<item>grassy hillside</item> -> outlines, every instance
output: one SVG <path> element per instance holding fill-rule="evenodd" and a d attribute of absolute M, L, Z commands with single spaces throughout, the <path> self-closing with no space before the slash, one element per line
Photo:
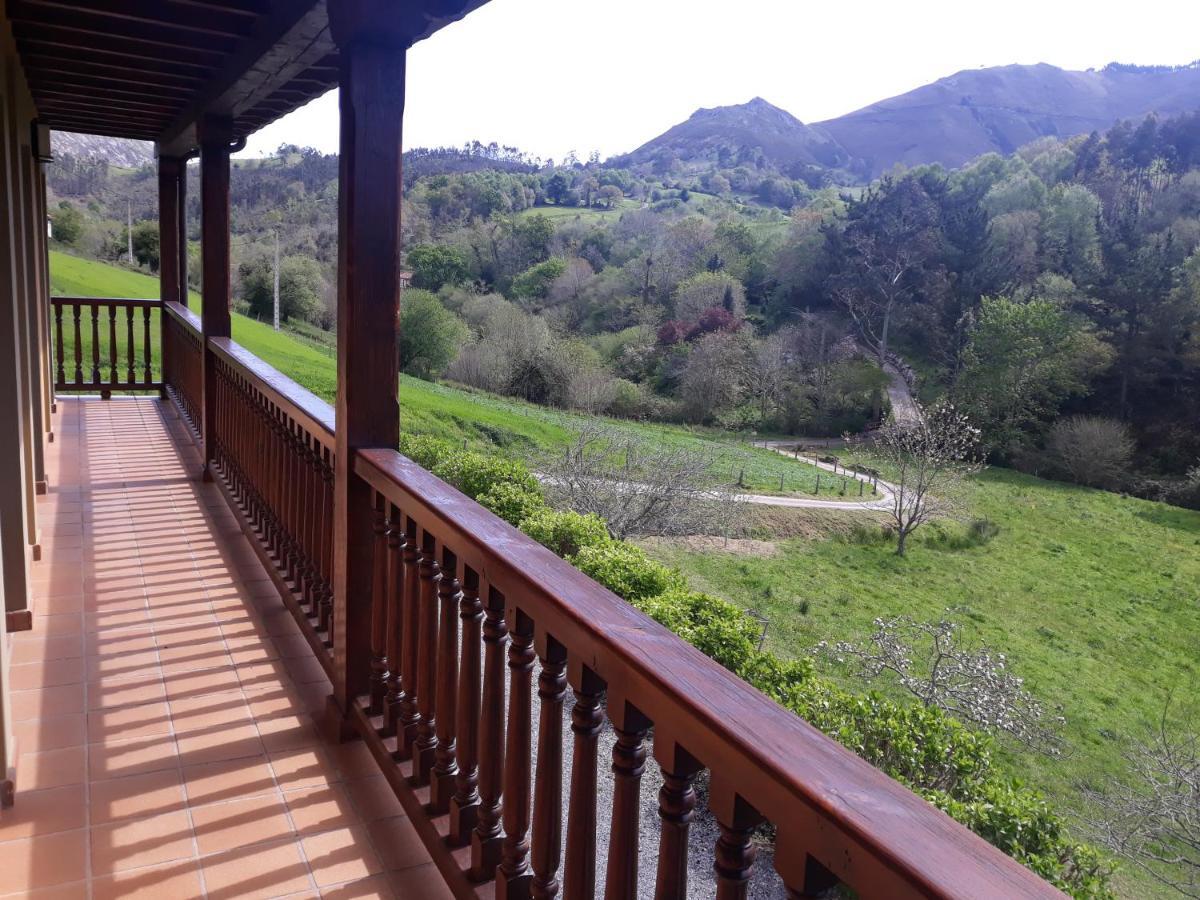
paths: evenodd
<path fill-rule="evenodd" d="M 486 444 L 526 458 L 565 447 L 593 417 L 546 408 L 503 397 L 403 377 L 400 386 L 401 428 L 409 433 L 428 434 L 477 446 Z M 746 489 L 766 493 L 814 495 L 817 470 L 768 451 L 749 447 L 726 433 L 672 426 L 611 420 L 613 425 L 632 432 L 648 442 L 684 447 L 713 454 L 722 475 L 728 470 L 731 480 L 741 476 Z M 269 325 L 235 314 L 232 323 L 233 338 L 247 349 L 330 403 L 337 393 L 334 351 L 316 341 L 276 331 Z M 53 251 L 50 259 L 52 294 L 130 297 L 158 297 L 158 281 L 150 276 Z M 830 479 L 827 474 L 821 477 L 821 496 L 839 497 L 843 482 Z M 85 360 L 90 358 L 90 337 L 84 327 Z M 191 308 L 199 309 L 199 297 L 192 293 Z M 65 357 L 72 360 L 72 349 L 68 340 Z M 140 326 L 134 333 L 140 354 Z M 101 346 L 107 347 L 107 339 L 102 328 Z M 158 335 L 156 320 L 151 334 Z"/>
<path fill-rule="evenodd" d="M 875 617 L 906 614 L 927 622 L 947 617 L 965 626 L 970 638 L 1004 653 L 1031 691 L 1048 704 L 1061 704 L 1068 747 L 1063 759 L 1009 749 L 1013 771 L 1048 793 L 1058 808 L 1080 813 L 1082 788 L 1102 789 L 1127 771 L 1123 753 L 1130 739 L 1153 727 L 1172 691 L 1174 713 L 1200 712 L 1194 699 L 1200 680 L 1200 661 L 1195 650 L 1200 620 L 1200 513 L 1105 492 L 1042 480 L 994 468 L 972 480 L 966 498 L 970 516 L 995 522 L 1000 532 L 986 544 L 961 541 L 962 526 L 931 526 L 921 533 L 905 559 L 894 556 L 894 546 L 848 526 L 836 534 L 779 541 L 771 555 L 748 555 L 656 543 L 651 553 L 684 569 L 695 586 L 734 600 L 769 616 L 768 646 L 786 656 L 806 653 L 816 642 L 865 638 Z M 1154 887 L 1137 880 L 1127 885 L 1128 896 L 1158 896 Z"/>

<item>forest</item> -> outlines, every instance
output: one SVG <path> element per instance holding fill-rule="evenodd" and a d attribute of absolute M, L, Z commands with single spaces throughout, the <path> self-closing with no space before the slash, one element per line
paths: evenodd
<path fill-rule="evenodd" d="M 1200 113 L 1161 121 L 1153 117 L 1063 141 L 1046 137 L 1005 158 L 992 153 L 952 172 L 933 166 L 891 172 L 865 188 L 791 181 L 750 151 L 696 165 L 671 154 L 632 168 L 616 168 L 596 158 L 542 161 L 494 144 L 407 152 L 404 231 L 413 287 L 404 295 L 400 354 L 406 373 L 447 380 L 543 404 L 629 418 L 701 424 L 760 434 L 834 436 L 871 427 L 886 415 L 884 362 L 898 364 L 924 401 L 948 397 L 979 426 L 990 462 L 1190 505 L 1200 503 L 1200 265 Z M 336 246 L 336 157 L 283 146 L 274 157 L 236 162 L 232 187 L 235 283 L 240 311 L 270 322 L 274 241 L 280 245 L 281 314 L 289 327 L 317 340 L 331 326 Z M 152 272 L 158 264 L 153 170 L 116 170 L 99 161 L 63 156 L 49 169 L 54 235 L 59 247 L 94 258 L 121 259 L 132 244 L 134 264 Z M 190 172 L 189 203 L 193 239 L 198 236 L 197 174 Z"/>

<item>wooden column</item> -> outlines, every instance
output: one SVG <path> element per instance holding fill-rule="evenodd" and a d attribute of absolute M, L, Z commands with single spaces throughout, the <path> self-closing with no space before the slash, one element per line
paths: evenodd
<path fill-rule="evenodd" d="M 20 334 L 18 304 L 15 299 L 19 295 L 17 262 L 18 244 L 15 224 L 19 211 L 16 169 L 9 123 L 12 98 L 11 84 L 0 90 L 0 249 L 0 421 L 8 425 L 0 429 L 0 570 L 2 574 L 6 624 L 9 631 L 28 628 L 33 624 L 28 599 L 29 576 L 27 547 L 28 523 L 25 506 L 26 461 L 27 451 L 24 428 L 19 427 L 27 391 L 26 379 L 18 350 Z M 7 80 L 13 77 L 10 69 L 2 73 Z"/>
<path fill-rule="evenodd" d="M 399 438 L 397 328 L 400 292 L 401 126 L 404 103 L 407 40 L 387 28 L 396 18 L 390 4 L 375 0 L 330 4 L 331 27 L 340 58 L 339 252 L 337 315 L 337 378 L 333 558 L 334 639 L 332 726 L 345 716 L 357 698 L 367 690 L 368 667 L 352 663 L 370 658 L 372 512 L 370 488 L 353 473 L 355 452 L 364 448 L 396 448 Z"/>
<path fill-rule="evenodd" d="M 204 339 L 202 421 L 203 478 L 210 481 L 216 434 L 216 391 L 215 358 L 207 344 L 209 337 L 229 337 L 231 332 L 230 297 L 230 145 L 232 138 L 232 122 L 227 118 L 207 117 L 202 120 L 200 133 L 201 177 L 202 330 Z"/>
<path fill-rule="evenodd" d="M 177 185 L 177 236 L 175 244 L 177 254 L 178 302 L 185 306 L 189 305 L 189 290 L 188 279 L 189 263 L 187 219 L 187 164 L 189 157 L 180 157 L 180 170 Z"/>
<path fill-rule="evenodd" d="M 39 306 L 39 316 L 42 324 L 44 341 L 41 350 L 41 358 L 43 369 L 43 389 L 42 393 L 43 425 L 47 441 L 54 442 L 52 415 L 55 411 L 54 396 L 54 358 L 50 344 L 50 299 L 47 232 L 47 196 L 45 166 L 52 161 L 49 127 L 35 122 L 33 131 L 34 155 L 36 160 L 35 179 L 35 198 L 37 202 L 34 233 L 38 244 L 38 257 L 40 281 Z"/>
<path fill-rule="evenodd" d="M 181 283 L 179 243 L 181 235 L 180 221 L 183 211 L 180 205 L 181 182 L 186 173 L 185 162 L 177 157 L 159 156 L 157 160 L 158 168 L 159 233 L 160 239 L 160 297 L 165 302 L 186 302 L 180 298 Z M 161 362 L 160 379 L 164 382 L 163 395 L 165 399 L 165 385 L 168 368 L 168 343 L 166 336 L 168 317 L 165 311 L 160 311 L 158 337 Z"/>

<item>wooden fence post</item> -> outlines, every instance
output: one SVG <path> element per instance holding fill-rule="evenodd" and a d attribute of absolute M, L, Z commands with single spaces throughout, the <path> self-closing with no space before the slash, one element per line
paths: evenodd
<path fill-rule="evenodd" d="M 208 338 L 229 337 L 231 333 L 230 298 L 230 144 L 232 140 L 232 121 L 227 118 L 209 116 L 200 122 L 201 170 L 202 336 L 203 397 L 201 419 L 203 479 L 212 480 L 211 464 L 215 456 L 217 404 L 215 358 L 208 345 Z"/>

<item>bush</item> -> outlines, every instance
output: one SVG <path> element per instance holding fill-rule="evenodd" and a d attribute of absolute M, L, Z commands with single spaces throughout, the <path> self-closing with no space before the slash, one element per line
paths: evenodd
<path fill-rule="evenodd" d="M 452 484 L 471 498 L 477 499 L 494 486 L 500 484 L 510 484 L 534 493 L 540 490 L 536 479 L 522 463 L 469 451 L 455 451 L 435 464 L 432 470 L 435 475 Z"/>
<path fill-rule="evenodd" d="M 577 568 L 627 601 L 636 605 L 643 601 L 672 589 L 681 589 L 685 587 L 683 576 L 679 572 L 651 560 L 639 547 L 623 542 L 614 541 L 598 546 L 584 547 L 568 560 Z"/>
<path fill-rule="evenodd" d="M 545 501 L 539 491 L 532 491 L 521 485 L 509 483 L 500 483 L 493 486 L 476 498 L 480 504 L 514 526 L 537 513 L 546 507 Z"/>
<path fill-rule="evenodd" d="M 656 620 L 714 660 L 739 675 L 748 669 L 753 658 L 758 654 L 756 647 L 762 627 L 752 620 L 739 608 L 727 601 L 704 593 L 677 588 L 634 604 Z"/>
<path fill-rule="evenodd" d="M 1136 446 L 1128 425 L 1117 420 L 1088 416 L 1074 416 L 1055 423 L 1050 432 L 1048 443 L 1049 454 L 1056 469 L 1076 483 L 1110 489 L 1119 488 L 1125 479 Z"/>
<path fill-rule="evenodd" d="M 604 522 L 594 514 L 582 515 L 572 511 L 559 511 L 545 507 L 519 522 L 519 529 L 563 558 L 575 556 L 585 547 L 599 547 L 612 542 Z"/>

